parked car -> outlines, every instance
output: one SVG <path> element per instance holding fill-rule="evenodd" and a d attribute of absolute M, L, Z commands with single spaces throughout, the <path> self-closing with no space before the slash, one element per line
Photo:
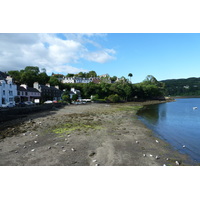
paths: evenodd
<path fill-rule="evenodd" d="M 48 100 L 43 103 L 45 104 L 52 104 L 53 102 L 54 101 Z"/>
<path fill-rule="evenodd" d="M 13 102 L 9 102 L 5 104 L 2 104 L 2 106 L 3 108 L 14 107 L 15 105 Z"/>
<path fill-rule="evenodd" d="M 27 106 L 31 106 L 36 105 L 32 102 L 30 101 L 26 101 L 23 103 Z"/>
<path fill-rule="evenodd" d="M 25 107 L 25 103 L 23 102 L 19 102 L 15 104 L 17 105 L 15 106 L 20 107 Z"/>

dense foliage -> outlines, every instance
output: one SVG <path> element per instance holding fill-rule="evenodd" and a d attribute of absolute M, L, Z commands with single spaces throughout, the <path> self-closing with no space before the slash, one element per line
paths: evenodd
<path fill-rule="evenodd" d="M 59 85 L 61 90 L 65 89 L 63 96 L 63 100 L 68 101 L 69 99 L 69 92 L 71 88 L 74 88 L 81 91 L 82 98 L 91 98 L 93 95 L 93 100 L 102 101 L 116 102 L 125 101 L 146 100 L 151 99 L 157 99 L 163 97 L 164 91 L 164 84 L 156 80 L 156 78 L 150 75 L 146 77 L 146 78 L 143 82 L 136 84 L 132 84 L 129 80 L 122 76 L 119 80 L 116 76 L 109 77 L 112 83 L 108 81 L 107 77 L 103 77 L 100 83 L 95 83 L 91 82 L 86 84 L 87 83 L 62 83 L 59 79 L 64 75 L 57 74 L 53 74 L 50 76 L 47 75 L 45 69 L 42 69 L 42 72 L 40 72 L 39 67 L 27 66 L 24 70 L 16 71 L 8 71 L 8 74 L 12 76 L 14 80 L 17 84 L 22 84 L 20 83 L 26 84 L 32 88 L 34 82 L 38 82 L 42 84 L 50 83 L 51 86 Z M 71 77 L 76 76 L 88 78 L 89 77 L 96 77 L 97 75 L 95 71 L 91 71 L 87 73 L 81 72 L 77 74 L 69 74 L 65 76 Z M 132 73 L 127 74 L 131 78 L 133 76 Z M 77 98 L 76 96 L 73 98 Z"/>
<path fill-rule="evenodd" d="M 165 84 L 165 93 L 166 95 L 175 96 L 196 96 L 200 95 L 200 78 L 190 78 L 186 79 L 174 79 L 161 81 Z"/>

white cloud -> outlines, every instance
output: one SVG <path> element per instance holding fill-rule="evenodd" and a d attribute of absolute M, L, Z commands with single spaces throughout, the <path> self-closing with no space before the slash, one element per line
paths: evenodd
<path fill-rule="evenodd" d="M 48 73 L 54 72 L 54 71 L 62 73 L 74 73 L 82 71 L 88 71 L 85 69 L 72 67 L 73 63 L 81 63 L 81 60 L 86 60 L 94 62 L 103 63 L 107 62 L 114 59 L 115 50 L 103 48 L 99 42 L 96 42 L 95 38 L 103 38 L 107 36 L 104 34 L 65 34 L 66 39 L 62 39 L 55 34 L 31 34 L 27 33 L 21 34 L 15 34 L 11 33 L 9 34 L 0 34 L 0 71 L 18 70 L 22 69 L 26 66 L 37 66 L 41 68 L 45 67 Z M 93 46 L 92 50 L 86 47 L 88 43 Z"/>

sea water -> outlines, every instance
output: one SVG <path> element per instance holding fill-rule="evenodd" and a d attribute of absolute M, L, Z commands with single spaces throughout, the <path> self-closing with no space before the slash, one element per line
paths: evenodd
<path fill-rule="evenodd" d="M 138 112 L 139 119 L 147 125 L 151 129 L 152 129 L 155 134 L 166 141 L 171 144 L 174 148 L 182 153 L 189 155 L 194 161 L 200 162 L 200 98 L 188 98 L 186 99 L 178 99 L 177 98 L 175 102 L 171 102 L 160 104 L 146 106 Z"/>

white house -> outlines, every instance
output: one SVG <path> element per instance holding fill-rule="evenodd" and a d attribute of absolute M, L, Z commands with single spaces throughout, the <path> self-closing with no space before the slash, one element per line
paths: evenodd
<path fill-rule="evenodd" d="M 17 85 L 13 83 L 12 78 L 9 76 L 7 76 L 4 80 L 3 77 L 0 81 L 0 106 L 1 108 L 3 103 L 4 104 L 11 102 L 15 105 L 15 99 L 14 99 L 17 95 Z"/>
<path fill-rule="evenodd" d="M 81 100 L 81 94 L 80 90 L 76 90 L 75 88 L 71 88 L 71 89 L 70 93 L 69 91 L 70 99 L 72 99 L 73 95 L 77 94 L 78 96 L 78 100 Z"/>

